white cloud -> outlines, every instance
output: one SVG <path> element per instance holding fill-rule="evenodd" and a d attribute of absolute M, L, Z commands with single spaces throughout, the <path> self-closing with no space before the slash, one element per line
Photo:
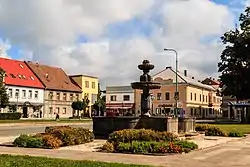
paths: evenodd
<path fill-rule="evenodd" d="M 1 39 L 0 40 L 0 57 L 9 58 L 11 57 L 7 54 L 7 52 L 11 47 L 10 43 L 6 40 L 5 41 Z"/>
<path fill-rule="evenodd" d="M 151 60 L 156 66 L 155 72 L 162 69 L 167 65 L 174 65 L 175 60 L 173 53 L 163 53 L 163 47 L 175 48 L 179 54 L 180 66 L 181 70 L 188 69 L 190 75 L 203 77 L 207 75 L 215 75 L 217 70 L 216 66 L 223 46 L 215 42 L 207 43 L 201 43 L 201 38 L 212 35 L 220 36 L 226 30 L 233 26 L 233 17 L 231 11 L 225 6 L 219 5 L 207 0 L 164 0 L 162 5 L 154 6 L 159 0 L 110 0 L 100 1 L 94 0 L 90 1 L 86 0 L 50 0 L 36 1 L 32 0 L 16 1 L 0 0 L 0 31 L 13 45 L 17 45 L 23 49 L 24 59 L 32 59 L 62 67 L 69 73 L 83 73 L 99 76 L 104 84 L 129 84 L 131 81 L 139 79 L 140 72 L 136 67 L 145 58 Z M 103 37 L 104 28 L 111 23 L 119 22 L 131 19 L 137 16 L 143 18 L 146 23 L 154 28 L 152 35 L 148 37 L 143 37 L 135 35 L 128 39 L 116 39 Z M 93 43 L 76 43 L 78 38 L 82 33 L 93 39 Z M 157 23 L 149 19 L 151 15 L 156 13 L 163 17 L 163 23 Z"/>

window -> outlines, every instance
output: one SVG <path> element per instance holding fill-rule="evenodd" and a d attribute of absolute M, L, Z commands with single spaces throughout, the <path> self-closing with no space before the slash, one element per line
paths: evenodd
<path fill-rule="evenodd" d="M 70 100 L 73 101 L 73 94 L 70 94 Z"/>
<path fill-rule="evenodd" d="M 21 80 L 22 78 L 22 77 L 19 73 L 18 76 Z"/>
<path fill-rule="evenodd" d="M 191 115 L 193 115 L 193 108 L 191 108 Z"/>
<path fill-rule="evenodd" d="M 24 98 L 25 100 L 26 96 L 26 90 L 22 90 L 22 98 Z"/>
<path fill-rule="evenodd" d="M 37 99 L 38 99 L 38 91 L 35 91 L 34 98 Z"/>
<path fill-rule="evenodd" d="M 129 101 L 130 100 L 130 96 L 128 95 L 124 95 L 123 97 L 123 101 Z"/>
<path fill-rule="evenodd" d="M 116 101 L 116 97 L 117 96 L 113 95 L 111 96 L 110 97 L 111 102 L 112 101 Z"/>
<path fill-rule="evenodd" d="M 59 114 L 60 114 L 60 110 L 58 106 L 56 109 L 56 113 Z"/>
<path fill-rule="evenodd" d="M 34 80 L 34 77 L 30 76 L 31 79 Z"/>
<path fill-rule="evenodd" d="M 63 114 L 64 114 L 68 113 L 66 112 L 66 108 L 63 108 Z"/>
<path fill-rule="evenodd" d="M 157 93 L 157 100 L 161 100 L 161 93 Z"/>
<path fill-rule="evenodd" d="M 88 88 L 89 88 L 89 81 L 85 81 L 85 87 Z"/>
<path fill-rule="evenodd" d="M 216 103 L 216 97 L 213 97 L 213 102 Z"/>
<path fill-rule="evenodd" d="M 76 99 L 79 100 L 79 94 L 76 94 Z"/>
<path fill-rule="evenodd" d="M 170 94 L 171 93 L 167 92 L 165 94 L 165 100 L 170 100 Z"/>
<path fill-rule="evenodd" d="M 11 90 L 10 88 L 8 93 L 10 98 L 14 97 L 13 96 L 13 93 L 12 88 Z"/>
<path fill-rule="evenodd" d="M 19 89 L 16 89 L 15 92 L 15 97 L 18 98 L 19 98 Z"/>
<path fill-rule="evenodd" d="M 53 92 L 49 92 L 48 97 L 48 99 L 52 100 L 53 98 Z"/>
<path fill-rule="evenodd" d="M 60 100 L 60 93 L 57 93 L 56 96 L 57 96 L 57 100 Z"/>
<path fill-rule="evenodd" d="M 89 98 L 89 93 L 84 93 L 84 97 L 87 98 Z"/>
<path fill-rule="evenodd" d="M 194 99 L 196 102 L 196 92 L 194 95 Z"/>
<path fill-rule="evenodd" d="M 202 97 L 200 93 L 200 103 L 202 101 Z"/>
<path fill-rule="evenodd" d="M 203 94 L 203 103 L 205 99 L 204 97 L 205 97 Z"/>
<path fill-rule="evenodd" d="M 206 97 L 206 103 L 207 101 L 207 95 Z"/>
<path fill-rule="evenodd" d="M 95 89 L 95 82 L 92 82 L 92 88 Z"/>
<path fill-rule="evenodd" d="M 66 101 L 67 99 L 67 94 L 65 93 L 63 93 L 63 100 Z"/>
<path fill-rule="evenodd" d="M 52 114 L 53 112 L 53 108 L 51 107 L 49 107 L 49 114 Z"/>
<path fill-rule="evenodd" d="M 192 100 L 192 93 L 190 93 L 190 100 Z"/>
<path fill-rule="evenodd" d="M 28 98 L 31 99 L 32 99 L 32 90 L 29 90 L 29 93 Z"/>

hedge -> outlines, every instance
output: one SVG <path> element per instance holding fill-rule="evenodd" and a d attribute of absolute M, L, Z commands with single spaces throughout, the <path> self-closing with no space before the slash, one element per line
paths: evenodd
<path fill-rule="evenodd" d="M 22 114 L 17 112 L 13 113 L 0 113 L 0 120 L 16 120 L 20 119 Z"/>
<path fill-rule="evenodd" d="M 62 146 L 78 145 L 81 144 L 87 143 L 93 141 L 94 137 L 93 133 L 87 129 L 81 128 L 74 128 L 67 126 L 57 126 L 55 127 L 46 127 L 45 129 L 45 133 L 41 133 L 34 135 L 21 135 L 17 138 L 14 140 L 13 145 L 16 146 L 20 147 L 39 148 L 58 148 Z"/>

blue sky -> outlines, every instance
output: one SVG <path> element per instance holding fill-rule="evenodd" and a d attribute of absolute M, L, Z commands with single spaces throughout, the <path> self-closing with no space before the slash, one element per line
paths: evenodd
<path fill-rule="evenodd" d="M 153 29 L 153 25 L 148 25 L 147 23 L 147 19 L 151 19 L 151 23 L 153 19 L 155 21 L 154 22 L 158 24 L 161 22 L 161 18 L 156 14 L 153 14 L 151 18 L 143 18 L 139 17 L 131 19 L 126 21 L 113 23 L 106 26 L 103 36 L 103 37 L 110 38 L 121 38 L 125 39 L 129 38 L 133 36 L 147 36 L 151 35 Z M 240 9 L 240 11 L 243 11 L 243 5 L 232 0 L 213 0 L 215 3 L 225 5 L 232 9 Z M 17 59 L 21 56 L 19 51 L 20 49 L 18 46 L 12 45 L 11 49 L 8 51 L 8 55 L 9 55 L 13 58 Z M 77 42 L 87 42 L 92 40 L 92 39 L 86 36 L 83 35 L 79 37 Z M 202 42 L 206 42 L 211 40 L 215 37 L 213 36 L 202 39 Z M 238 15 L 237 11 L 235 14 Z M 236 18 L 238 17 L 237 15 Z"/>

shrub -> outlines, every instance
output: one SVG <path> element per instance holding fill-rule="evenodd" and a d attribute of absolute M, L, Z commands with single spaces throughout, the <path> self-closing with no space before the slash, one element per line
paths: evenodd
<path fill-rule="evenodd" d="M 25 135 L 20 135 L 19 137 L 15 139 L 13 143 L 15 147 L 16 146 L 20 147 L 35 148 L 42 148 L 44 145 L 43 139 L 40 137 Z"/>
<path fill-rule="evenodd" d="M 82 144 L 93 141 L 94 137 L 94 136 L 93 132 L 89 131 L 88 129 L 80 128 L 75 128 L 69 127 L 65 126 L 67 127 L 57 127 L 47 128 L 46 132 L 48 132 L 45 134 L 50 134 L 56 137 L 63 142 L 63 146 L 67 146 L 74 145 Z"/>
<path fill-rule="evenodd" d="M 156 132 L 152 130 L 140 129 L 124 129 L 126 130 L 122 130 L 111 133 L 108 140 L 110 142 L 118 143 L 121 142 L 125 143 L 135 141 L 173 141 L 178 140 L 178 136 L 172 133 L 168 132 Z"/>
<path fill-rule="evenodd" d="M 16 120 L 20 119 L 22 114 L 17 112 L 13 113 L 0 113 L 0 120 Z"/>
<path fill-rule="evenodd" d="M 175 153 L 189 152 L 190 151 L 198 148 L 198 146 L 194 143 L 186 141 L 165 142 L 145 141 L 147 142 L 139 141 L 133 141 L 130 143 L 119 143 L 117 147 L 117 152 L 128 153 L 128 152 L 133 153 Z"/>
<path fill-rule="evenodd" d="M 204 131 L 208 130 L 210 126 L 207 124 L 196 124 L 195 129 L 197 131 Z"/>
<path fill-rule="evenodd" d="M 217 127 L 210 126 L 206 131 L 205 134 L 207 136 L 224 136 L 224 137 L 228 135 L 224 132 L 224 131 Z"/>
<path fill-rule="evenodd" d="M 62 146 L 63 144 L 63 142 L 59 139 L 56 137 L 52 135 L 43 135 L 42 138 L 44 143 L 44 147 L 47 148 L 58 148 Z"/>
<path fill-rule="evenodd" d="M 112 153 L 113 152 L 115 152 L 115 148 L 113 143 L 107 142 L 102 146 L 102 150 Z"/>
<path fill-rule="evenodd" d="M 244 137 L 244 134 L 240 132 L 229 132 L 228 135 L 228 137 Z"/>
<path fill-rule="evenodd" d="M 53 133 L 53 131 L 61 129 L 73 129 L 69 126 L 50 126 L 45 128 L 45 133 Z"/>

